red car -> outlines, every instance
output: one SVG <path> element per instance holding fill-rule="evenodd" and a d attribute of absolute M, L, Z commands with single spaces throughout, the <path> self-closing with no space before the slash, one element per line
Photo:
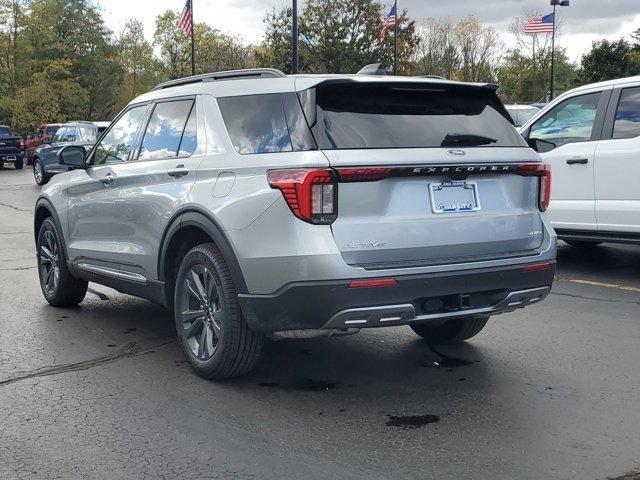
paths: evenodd
<path fill-rule="evenodd" d="M 43 144 L 51 143 L 53 136 L 62 125 L 63 124 L 45 124 L 38 127 L 37 133 L 28 136 L 24 142 L 24 146 L 26 150 L 27 158 L 27 164 L 31 166 L 34 153 L 37 148 Z"/>

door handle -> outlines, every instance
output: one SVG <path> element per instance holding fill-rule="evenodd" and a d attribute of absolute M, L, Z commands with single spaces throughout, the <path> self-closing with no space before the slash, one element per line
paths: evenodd
<path fill-rule="evenodd" d="M 179 165 L 173 169 L 168 170 L 167 174 L 172 177 L 178 179 L 184 176 L 188 175 L 189 171 L 188 169 L 184 167 L 185 166 L 181 164 Z"/>
<path fill-rule="evenodd" d="M 100 181 L 104 184 L 102 185 L 109 186 L 113 181 L 113 177 L 111 173 L 107 173 L 105 177 Z"/>
<path fill-rule="evenodd" d="M 580 164 L 588 164 L 589 161 L 588 158 L 573 158 L 575 159 L 570 159 L 566 160 L 566 163 L 569 165 Z"/>

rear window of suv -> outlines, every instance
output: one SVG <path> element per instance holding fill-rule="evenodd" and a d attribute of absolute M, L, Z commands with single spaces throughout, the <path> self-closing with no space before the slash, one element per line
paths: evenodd
<path fill-rule="evenodd" d="M 527 147 L 524 141 L 507 118 L 508 114 L 492 90 L 476 87 L 413 83 L 383 83 L 377 84 L 355 83 L 337 83 L 324 85 L 299 93 L 303 108 L 319 149 L 369 149 L 491 146 L 496 147 Z"/>
<path fill-rule="evenodd" d="M 0 137 L 8 137 L 12 136 L 12 133 L 10 129 L 5 127 L 0 127 Z"/>

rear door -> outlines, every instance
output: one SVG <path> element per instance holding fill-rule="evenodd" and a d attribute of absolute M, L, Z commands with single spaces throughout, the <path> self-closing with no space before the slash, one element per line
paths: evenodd
<path fill-rule="evenodd" d="M 374 269 L 381 268 L 467 262 L 533 254 L 543 241 L 542 217 L 538 208 L 539 179 L 515 174 L 517 163 L 539 162 L 539 157 L 529 148 L 507 118 L 506 111 L 491 89 L 447 84 L 411 83 L 364 83 L 322 85 L 301 94 L 304 109 L 316 141 L 338 175 L 338 216 L 331 228 L 338 247 L 347 263 Z"/>
<path fill-rule="evenodd" d="M 598 144 L 595 156 L 595 184 L 596 216 L 599 230 L 607 232 L 625 232 L 640 233 L 640 187 L 638 182 L 640 165 L 640 85 L 616 89 L 612 95 L 602 140 Z"/>
<path fill-rule="evenodd" d="M 187 199 L 196 177 L 197 168 L 203 158 L 204 143 L 197 140 L 205 135 L 198 135 L 198 116 L 200 110 L 197 105 L 195 97 L 160 100 L 152 105 L 138 146 L 129 161 L 113 166 L 114 178 L 112 187 L 114 202 L 114 219 L 111 230 L 111 236 L 116 246 L 114 253 L 122 271 L 131 278 L 155 279 L 157 275 L 157 262 L 160 243 L 166 227 L 173 215 Z"/>
<path fill-rule="evenodd" d="M 551 165 L 553 174 L 553 184 L 549 216 L 553 226 L 558 229 L 589 230 L 596 230 L 594 167 L 594 158 L 596 147 L 601 135 L 604 115 L 611 90 L 602 91 L 598 90 L 577 95 L 562 101 L 537 120 L 530 128 L 527 134 L 530 144 L 535 144 L 544 161 Z"/>

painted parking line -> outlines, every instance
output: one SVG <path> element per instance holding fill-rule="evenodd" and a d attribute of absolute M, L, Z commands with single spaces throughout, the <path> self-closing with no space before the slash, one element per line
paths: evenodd
<path fill-rule="evenodd" d="M 573 283 L 585 285 L 616 289 L 625 291 L 636 292 L 640 293 L 640 288 L 636 287 L 629 286 L 617 284 L 599 282 L 595 281 L 576 279 L 570 279 L 569 281 Z"/>

